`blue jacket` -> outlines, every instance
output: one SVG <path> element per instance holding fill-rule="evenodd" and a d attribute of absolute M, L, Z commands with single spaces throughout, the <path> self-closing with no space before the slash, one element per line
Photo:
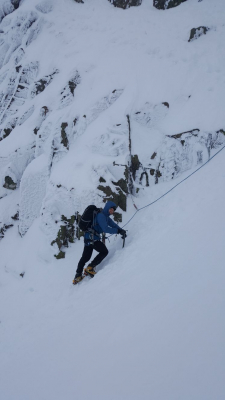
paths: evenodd
<path fill-rule="evenodd" d="M 119 226 L 110 218 L 109 209 L 113 207 L 117 207 L 115 203 L 111 201 L 108 201 L 105 206 L 103 210 L 101 212 L 97 214 L 95 223 L 93 227 L 93 228 L 97 233 L 94 237 L 94 241 L 99 240 L 100 240 L 100 234 L 102 233 L 117 234 L 118 232 Z M 92 241 L 91 234 L 92 233 L 87 232 L 86 232 L 84 236 L 85 244 L 89 246 L 91 239 Z"/>

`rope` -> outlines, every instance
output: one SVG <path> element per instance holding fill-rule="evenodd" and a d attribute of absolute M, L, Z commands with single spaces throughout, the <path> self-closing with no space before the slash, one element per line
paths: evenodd
<path fill-rule="evenodd" d="M 173 187 L 158 198 L 150 203 L 142 207 L 137 209 L 137 210 L 134 214 L 123 227 L 123 228 L 130 223 L 130 222 L 140 210 L 142 210 L 152 205 L 157 202 L 164 197 L 178 186 L 189 178 L 197 172 L 207 164 L 216 156 L 225 148 L 225 145 L 210 158 L 203 164 L 193 172 L 174 186 Z"/>
<path fill-rule="evenodd" d="M 134 207 L 137 211 L 138 209 L 138 208 L 134 202 L 132 194 L 131 193 L 127 195 L 130 196 Z"/>

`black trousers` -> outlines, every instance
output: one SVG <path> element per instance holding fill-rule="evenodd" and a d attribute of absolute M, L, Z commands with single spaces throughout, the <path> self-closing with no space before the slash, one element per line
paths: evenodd
<path fill-rule="evenodd" d="M 90 259 L 94 250 L 95 250 L 99 253 L 93 260 L 89 265 L 93 266 L 94 267 L 101 263 L 101 262 L 108 254 L 108 250 L 105 245 L 105 244 L 100 241 L 95 241 L 93 245 L 84 246 L 84 248 L 82 256 L 79 262 L 77 267 L 76 274 L 81 275 L 83 271 L 84 266 Z"/>

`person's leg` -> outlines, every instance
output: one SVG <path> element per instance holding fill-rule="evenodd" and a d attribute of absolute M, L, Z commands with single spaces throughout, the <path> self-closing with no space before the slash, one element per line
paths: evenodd
<path fill-rule="evenodd" d="M 93 250 L 93 246 L 91 245 L 86 246 L 85 244 L 82 256 L 78 264 L 76 272 L 76 276 L 78 276 L 82 274 L 84 266 L 90 259 L 92 255 Z"/>
<path fill-rule="evenodd" d="M 93 260 L 89 265 L 91 265 L 93 268 L 100 264 L 104 258 L 108 255 L 108 250 L 105 245 L 100 241 L 95 241 L 94 244 L 94 250 L 95 250 L 99 253 Z"/>

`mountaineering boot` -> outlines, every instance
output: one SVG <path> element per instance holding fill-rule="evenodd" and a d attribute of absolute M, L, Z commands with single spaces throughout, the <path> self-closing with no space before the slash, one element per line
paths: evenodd
<path fill-rule="evenodd" d="M 84 269 L 84 274 L 87 275 L 91 276 L 89 277 L 94 277 L 94 276 L 96 273 L 96 271 L 95 271 L 93 266 L 89 265 Z"/>
<path fill-rule="evenodd" d="M 81 282 L 84 277 L 85 276 L 79 275 L 76 274 L 75 279 L 74 277 L 73 283 L 74 285 L 80 282 Z"/>

